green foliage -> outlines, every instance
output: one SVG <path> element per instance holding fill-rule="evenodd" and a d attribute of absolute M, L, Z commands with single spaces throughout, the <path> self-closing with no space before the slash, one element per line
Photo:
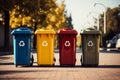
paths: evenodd
<path fill-rule="evenodd" d="M 105 46 L 106 42 L 105 44 L 106 40 L 109 40 L 114 36 L 119 33 L 120 33 L 120 4 L 119 6 L 112 9 L 110 8 L 107 9 L 106 15 L 107 19 L 106 18 L 107 23 L 106 21 L 107 33 L 103 35 L 102 36 L 103 41 L 102 39 L 102 41 L 104 48 L 106 45 Z M 100 21 L 99 19 L 100 25 L 100 30 L 103 32 L 104 19 L 103 21 L 104 16 L 102 13 L 100 16 Z"/>
<path fill-rule="evenodd" d="M 120 14 L 119 16 L 120 12 L 119 7 L 115 7 L 117 8 L 109 9 L 108 8 L 107 15 L 107 31 L 112 30 L 114 34 L 120 33 L 120 22 L 119 24 L 120 20 Z"/>
<path fill-rule="evenodd" d="M 15 0 L 0 0 L 0 10 L 8 11 L 13 9 L 15 2 Z"/>
<path fill-rule="evenodd" d="M 106 23 L 107 27 L 107 31 L 108 33 L 111 29 L 112 30 L 114 34 L 120 33 L 120 28 L 119 30 L 120 26 L 120 22 L 119 24 L 120 20 L 120 7 L 119 6 L 112 9 L 110 8 L 108 8 L 106 13 L 107 19 L 107 25 Z M 100 26 L 102 29 L 100 30 L 103 30 L 103 26 L 104 24 L 103 25 L 104 21 L 103 18 L 104 18 L 103 14 L 101 14 L 100 23 L 101 25 Z"/>
<path fill-rule="evenodd" d="M 14 6 L 14 8 L 10 13 L 10 24 L 12 28 L 17 28 L 15 27 L 26 25 L 34 27 L 33 26 L 35 21 L 38 20 L 39 20 L 37 14 L 38 16 L 38 11 L 40 7 L 40 3 L 38 2 L 41 0 L 29 0 L 31 1 L 27 0 L 16 0 L 15 4 L 16 3 Z"/>
<path fill-rule="evenodd" d="M 66 27 L 70 29 L 73 29 L 72 18 L 71 13 L 70 16 L 69 15 L 68 17 L 66 13 Z"/>
<path fill-rule="evenodd" d="M 3 19 L 2 17 L 3 20 L 1 20 L 2 23 L 0 25 L 2 24 L 3 27 L 4 25 L 4 49 L 5 51 L 9 51 L 10 47 L 9 49 L 9 25 L 10 27 L 9 22 L 10 18 L 9 11 L 13 9 L 15 4 L 15 0 L 0 0 L 0 11 L 2 14 Z"/>
<path fill-rule="evenodd" d="M 16 4 L 14 9 L 10 12 L 10 24 L 12 28 L 14 28 L 20 26 L 27 25 L 32 27 L 37 26 L 35 27 L 40 28 L 53 29 L 57 31 L 58 29 L 66 27 L 66 23 L 65 22 L 66 18 L 65 17 L 64 10 L 65 6 L 64 3 L 63 3 L 59 5 L 60 6 L 56 5 L 55 1 L 57 0 L 16 0 Z"/>

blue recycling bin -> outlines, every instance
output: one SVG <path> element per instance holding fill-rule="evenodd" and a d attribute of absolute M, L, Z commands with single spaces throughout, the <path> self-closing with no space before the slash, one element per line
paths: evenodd
<path fill-rule="evenodd" d="M 33 33 L 31 29 L 27 28 L 23 27 L 25 28 L 22 27 L 17 29 L 16 29 L 11 32 L 12 36 L 13 34 L 13 38 L 14 52 L 14 63 L 16 66 L 17 68 L 18 65 L 25 66 L 23 65 L 27 66 L 25 65 L 29 66 L 32 66 L 33 64 L 33 59 L 34 61 L 33 56 L 31 53 L 31 47 L 32 35 Z"/>

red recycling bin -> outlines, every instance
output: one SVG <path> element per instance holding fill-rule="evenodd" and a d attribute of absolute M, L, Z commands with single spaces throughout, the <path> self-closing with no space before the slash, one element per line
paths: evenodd
<path fill-rule="evenodd" d="M 59 58 L 60 62 L 60 66 L 67 66 L 65 65 L 70 66 L 74 66 L 76 61 L 76 39 L 77 31 L 76 30 L 68 29 L 64 29 L 59 31 L 58 32 L 59 46 L 59 51 L 60 55 L 59 53 L 60 60 Z"/>

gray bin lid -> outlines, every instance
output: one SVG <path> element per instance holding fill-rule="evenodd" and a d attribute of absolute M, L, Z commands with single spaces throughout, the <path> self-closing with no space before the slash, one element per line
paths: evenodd
<path fill-rule="evenodd" d="M 88 30 L 84 31 L 80 33 L 81 35 L 84 34 L 101 34 L 100 31 L 96 30 Z"/>

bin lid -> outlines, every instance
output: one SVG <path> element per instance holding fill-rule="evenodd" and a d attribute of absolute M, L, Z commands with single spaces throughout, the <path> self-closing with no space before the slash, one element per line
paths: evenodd
<path fill-rule="evenodd" d="M 35 32 L 35 34 L 55 34 L 55 31 L 53 30 L 49 30 L 41 29 L 37 29 Z"/>
<path fill-rule="evenodd" d="M 76 30 L 72 29 L 63 29 L 59 31 L 58 30 L 58 34 L 76 34 L 77 35 L 78 34 Z"/>
<path fill-rule="evenodd" d="M 22 27 L 20 28 L 14 29 L 11 33 L 12 35 L 21 34 L 32 34 L 33 33 L 31 29 L 24 27 L 25 28 Z"/>
<path fill-rule="evenodd" d="M 83 31 L 79 34 L 101 34 L 100 31 L 96 30 L 85 30 L 87 31 Z"/>

